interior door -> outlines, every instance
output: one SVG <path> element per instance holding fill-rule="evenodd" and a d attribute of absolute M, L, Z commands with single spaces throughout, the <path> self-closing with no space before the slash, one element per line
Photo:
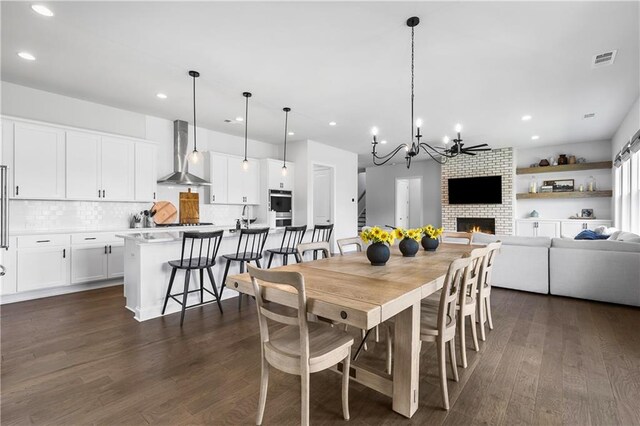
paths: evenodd
<path fill-rule="evenodd" d="M 326 224 L 332 222 L 333 200 L 333 187 L 332 170 L 327 168 L 314 170 L 313 199 L 314 224 Z"/>
<path fill-rule="evenodd" d="M 408 228 L 410 223 L 410 219 L 409 214 L 410 210 L 409 191 L 409 184 L 408 180 L 396 180 L 396 221 L 395 226 L 398 227 Z"/>
<path fill-rule="evenodd" d="M 88 200 L 101 199 L 100 188 L 100 137 L 89 133 L 73 132 L 66 132 L 66 194 L 67 198 Z"/>

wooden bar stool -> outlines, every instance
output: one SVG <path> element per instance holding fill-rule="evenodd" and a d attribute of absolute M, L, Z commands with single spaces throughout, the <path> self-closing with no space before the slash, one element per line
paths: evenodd
<path fill-rule="evenodd" d="M 314 227 L 311 242 L 330 242 L 330 240 L 334 226 L 334 224 L 328 224 L 324 225 L 314 225 Z M 313 256 L 314 260 L 317 260 L 318 251 L 314 251 Z"/>
<path fill-rule="evenodd" d="M 274 255 L 282 255 L 283 259 L 283 265 L 288 265 L 288 256 L 293 255 L 295 258 L 297 263 L 300 263 L 302 259 L 299 256 L 296 248 L 302 241 L 306 232 L 307 226 L 303 225 L 301 226 L 287 226 L 285 229 L 282 241 L 280 248 L 266 250 L 269 254 L 269 259 L 267 268 L 271 268 L 272 261 Z"/>
<path fill-rule="evenodd" d="M 186 309 L 205 304 L 204 299 L 204 290 L 212 295 L 214 299 L 205 303 L 217 302 L 220 312 L 223 313 L 220 301 L 220 297 L 218 293 L 214 277 L 211 268 L 215 265 L 217 254 L 223 235 L 223 230 L 212 232 L 184 232 L 183 237 L 181 259 L 168 262 L 172 269 L 170 280 L 163 306 L 162 313 L 164 315 L 169 298 L 171 298 L 181 305 L 181 314 L 180 327 L 183 323 Z M 171 294 L 172 287 L 174 282 L 175 276 L 178 269 L 185 269 L 185 280 L 183 293 Z M 199 270 L 200 274 L 200 288 L 195 290 L 189 290 L 190 276 L 192 270 Z M 188 293 L 200 292 L 200 302 L 187 307 L 187 299 Z M 204 270 L 206 270 L 212 286 L 213 292 L 204 287 Z M 194 249 L 195 248 L 197 257 L 194 258 Z M 177 297 L 182 295 L 182 301 Z"/>
<path fill-rule="evenodd" d="M 228 275 L 229 269 L 232 262 L 240 262 L 240 273 L 245 273 L 245 262 L 253 261 L 257 266 L 261 268 L 260 262 L 268 234 L 270 228 L 258 228 L 254 229 L 241 229 L 237 249 L 235 253 L 222 255 L 226 260 L 226 264 L 220 293 L 221 297 L 223 291 L 226 286 L 226 279 Z M 238 306 L 241 307 L 242 294 L 240 292 L 239 297 Z"/>

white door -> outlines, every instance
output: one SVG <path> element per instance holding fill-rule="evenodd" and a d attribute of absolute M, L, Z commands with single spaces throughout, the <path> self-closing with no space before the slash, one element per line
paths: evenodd
<path fill-rule="evenodd" d="M 559 222 L 538 222 L 537 231 L 537 236 L 542 236 L 551 238 L 555 238 L 560 236 L 560 229 Z"/>
<path fill-rule="evenodd" d="M 14 184 L 13 193 L 15 197 L 24 198 L 32 198 L 53 199 L 65 197 L 65 137 L 63 130 L 45 126 L 16 123 L 14 129 Z"/>
<path fill-rule="evenodd" d="M 53 247 L 49 248 L 21 249 L 17 251 L 17 287 L 19 292 L 33 290 L 50 287 L 64 286 L 69 284 L 68 275 L 68 264 L 69 252 L 68 248 L 60 247 Z"/>
<path fill-rule="evenodd" d="M 209 177 L 211 184 L 209 188 L 209 203 L 216 204 L 226 204 L 228 201 L 227 193 L 228 189 L 228 161 L 227 156 L 211 153 L 209 160 Z"/>
<path fill-rule="evenodd" d="M 81 246 L 72 248 L 71 277 L 71 283 L 74 284 L 106 279 L 107 277 L 107 245 L 90 245 L 85 247 Z"/>
<path fill-rule="evenodd" d="M 66 197 L 73 199 L 90 200 L 101 199 L 100 164 L 100 137 L 89 133 L 73 132 L 66 132 Z"/>
<path fill-rule="evenodd" d="M 332 223 L 333 201 L 333 169 L 327 168 L 314 169 L 313 194 L 313 216 L 314 224 L 317 225 Z"/>
<path fill-rule="evenodd" d="M 117 244 L 115 245 L 109 245 L 108 252 L 108 265 L 107 274 L 108 278 L 124 277 L 124 244 Z"/>
<path fill-rule="evenodd" d="M 157 176 L 156 165 L 157 161 L 156 148 L 154 145 L 145 143 L 135 143 L 135 201 L 155 201 L 157 189 Z"/>
<path fill-rule="evenodd" d="M 516 221 L 516 236 L 522 236 L 531 237 L 536 236 L 536 225 L 535 227 L 536 222 L 532 221 Z"/>
<path fill-rule="evenodd" d="M 395 227 L 409 228 L 410 220 L 409 214 L 410 210 L 409 189 L 409 181 L 404 179 L 396 180 L 396 220 Z"/>
<path fill-rule="evenodd" d="M 135 150 L 133 142 L 129 140 L 110 137 L 102 137 L 101 155 L 102 189 L 103 198 L 109 200 L 134 200 L 134 170 L 135 166 L 134 155 Z"/>

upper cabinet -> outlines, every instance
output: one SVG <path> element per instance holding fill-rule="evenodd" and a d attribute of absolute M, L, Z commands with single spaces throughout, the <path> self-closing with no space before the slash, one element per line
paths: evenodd
<path fill-rule="evenodd" d="M 269 190 L 285 190 L 292 191 L 294 183 L 294 164 L 290 162 L 286 162 L 287 171 L 286 175 L 282 175 L 282 170 L 283 162 L 279 160 L 269 159 L 263 161 L 266 162 L 268 187 Z"/>
<path fill-rule="evenodd" d="M 72 132 L 66 132 L 66 171 L 66 197 L 73 199 L 96 200 L 101 198 L 101 157 L 100 152 L 101 144 L 101 140 L 100 136 L 88 133 Z"/>
<path fill-rule="evenodd" d="M 207 179 L 210 181 L 211 185 L 208 189 L 209 194 L 208 198 L 208 202 L 212 204 L 228 204 L 228 157 L 225 155 L 212 152 L 208 152 L 209 159 Z"/>
<path fill-rule="evenodd" d="M 260 172 L 261 164 L 259 160 L 252 159 L 248 159 L 249 164 L 247 169 L 243 169 L 243 157 L 236 156 L 213 152 L 208 153 L 209 160 L 207 177 L 210 181 L 211 185 L 208 190 L 208 195 L 207 199 L 209 204 L 251 204 L 255 205 L 260 204 Z"/>
<path fill-rule="evenodd" d="M 13 173 L 14 177 L 13 186 L 13 196 L 17 198 L 46 199 L 64 198 L 65 194 L 65 134 L 64 130 L 52 127 L 16 122 L 14 126 L 13 151 L 14 156 Z"/>
<path fill-rule="evenodd" d="M 137 142 L 135 145 L 135 201 L 155 201 L 157 192 L 157 148 L 153 144 Z"/>
<path fill-rule="evenodd" d="M 135 148 L 134 143 L 130 140 L 111 137 L 102 137 L 101 158 L 102 190 L 102 198 L 108 200 L 114 200 L 125 201 L 134 200 L 134 173 L 135 161 L 134 156 Z"/>

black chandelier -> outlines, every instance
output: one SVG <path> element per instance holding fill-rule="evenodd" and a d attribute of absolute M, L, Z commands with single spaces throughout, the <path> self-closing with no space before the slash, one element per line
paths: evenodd
<path fill-rule="evenodd" d="M 372 153 L 374 165 L 384 165 L 389 161 L 399 152 L 404 149 L 406 153 L 405 157 L 407 168 L 410 168 L 412 158 L 419 154 L 423 150 L 433 159 L 441 164 L 445 163 L 448 158 L 452 158 L 461 154 L 474 155 L 478 152 L 491 150 L 486 143 L 465 148 L 461 136 L 461 125 L 457 124 L 455 130 L 458 136 L 452 140 L 453 144 L 448 148 L 449 139 L 445 135 L 444 142 L 444 147 L 433 146 L 425 142 L 420 141 L 423 136 L 421 133 L 422 120 L 414 120 L 414 30 L 420 21 L 418 17 L 411 17 L 406 22 L 407 26 L 411 28 L 411 132 L 412 136 L 410 145 L 405 143 L 401 144 L 391 152 L 385 155 L 378 155 L 376 149 L 379 142 L 377 140 L 378 130 L 374 127 L 372 130 L 373 137 L 372 144 Z M 416 127 L 416 134 L 413 136 L 413 128 L 414 122 Z"/>

